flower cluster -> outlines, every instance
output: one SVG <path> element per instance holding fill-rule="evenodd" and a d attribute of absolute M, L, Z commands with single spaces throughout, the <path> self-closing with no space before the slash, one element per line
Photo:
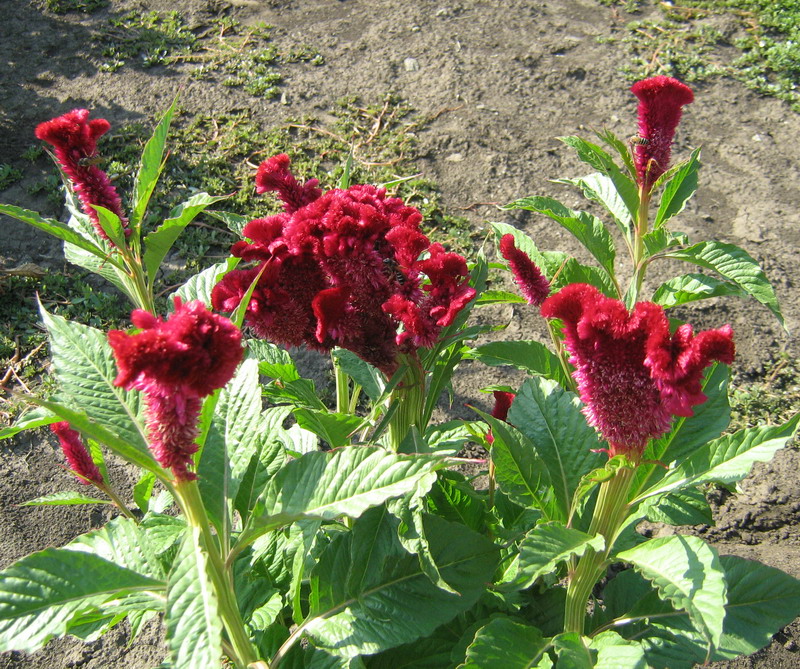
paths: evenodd
<path fill-rule="evenodd" d="M 511 406 L 516 396 L 516 393 L 498 390 L 493 390 L 494 406 L 491 415 L 499 420 L 506 421 Z M 487 443 L 491 445 L 494 441 L 494 436 L 490 428 L 486 436 Z"/>
<path fill-rule="evenodd" d="M 541 271 L 525 252 L 515 247 L 514 235 L 506 234 L 500 240 L 499 248 L 502 256 L 508 263 L 518 287 L 528 303 L 534 306 L 540 306 L 550 293 L 550 283 Z"/>
<path fill-rule="evenodd" d="M 645 192 L 649 192 L 655 182 L 668 169 L 673 138 L 682 114 L 682 107 L 694 101 L 693 93 L 690 88 L 677 80 L 666 76 L 656 76 L 636 82 L 630 89 L 639 100 L 638 111 L 638 120 L 639 134 L 634 149 L 634 157 L 639 185 Z"/>
<path fill-rule="evenodd" d="M 261 337 L 286 346 L 304 345 L 319 350 L 329 350 L 335 346 L 348 349 L 389 375 L 398 368 L 398 354 L 433 344 L 442 328 L 451 324 L 460 310 L 476 295 L 470 284 L 465 258 L 430 242 L 420 230 L 421 214 L 398 199 L 387 197 L 385 191 L 366 184 L 322 192 L 314 179 L 300 184 L 291 173 L 289 157 L 282 153 L 264 162 L 257 171 L 256 182 L 258 192 L 276 191 L 285 206 L 283 213 L 249 222 L 242 233 L 250 240 L 234 244 L 232 255 L 259 263 L 252 269 L 231 271 L 214 289 L 211 302 L 216 310 L 232 311 L 258 276 L 258 280 L 246 309 L 246 322 Z"/>
<path fill-rule="evenodd" d="M 67 421 L 61 421 L 50 424 L 51 431 L 57 436 L 61 448 L 71 469 L 82 484 L 87 485 L 94 483 L 100 485 L 105 484 L 102 474 L 92 459 L 78 432 L 72 429 Z"/>
<path fill-rule="evenodd" d="M 197 425 L 202 398 L 227 384 L 242 358 L 241 332 L 230 320 L 210 312 L 199 300 L 184 304 L 176 297 L 174 313 L 165 321 L 143 310 L 135 310 L 131 317 L 133 324 L 142 331 L 133 335 L 117 330 L 109 332 L 109 340 L 120 372 L 113 383 L 128 390 L 136 389 L 145 392 L 147 400 L 147 427 L 152 450 L 162 467 L 171 468 L 178 481 L 197 478 L 186 468 L 193 463 L 192 456 L 196 449 Z"/>
<path fill-rule="evenodd" d="M 96 230 L 101 237 L 108 240 L 108 236 L 99 223 L 98 214 L 93 205 L 102 206 L 117 215 L 121 220 L 126 236 L 130 234 L 120 198 L 106 173 L 94 164 L 97 158 L 97 140 L 110 129 L 110 123 L 104 119 L 88 119 L 90 112 L 85 109 L 77 109 L 38 125 L 35 131 L 36 137 L 52 145 L 57 161 L 71 182 L 74 190 L 81 202 L 84 211 L 90 218 Z"/>
<path fill-rule="evenodd" d="M 574 375 L 588 420 L 609 443 L 609 455 L 625 453 L 640 457 L 649 439 L 659 437 L 670 428 L 672 416 L 692 416 L 692 407 L 706 400 L 701 384 L 703 371 L 713 360 L 731 364 L 735 353 L 731 328 L 727 326 L 694 335 L 690 324 L 682 325 L 672 335 L 662 307 L 651 302 L 639 302 L 630 314 L 621 302 L 604 296 L 594 286 L 573 283 L 547 299 L 540 309 L 545 318 L 558 318 L 563 321 L 567 349 L 571 355 L 570 361 L 576 368 Z"/>

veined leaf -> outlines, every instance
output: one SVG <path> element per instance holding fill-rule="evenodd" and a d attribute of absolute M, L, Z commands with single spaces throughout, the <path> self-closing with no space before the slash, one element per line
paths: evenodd
<path fill-rule="evenodd" d="M 384 509 L 378 508 L 370 511 L 357 521 L 352 531 L 335 538 L 325 550 L 311 574 L 310 615 L 303 625 L 317 646 L 343 657 L 375 653 L 425 636 L 475 603 L 483 592 L 497 564 L 499 551 L 490 541 L 459 524 L 453 524 L 434 516 L 424 516 L 423 521 L 432 556 L 442 576 L 459 594 L 454 594 L 436 587 L 424 573 L 417 557 L 406 552 L 397 539 L 393 522 Z"/>
<path fill-rule="evenodd" d="M 165 622 L 167 630 L 167 643 L 174 666 L 189 669 L 206 669 L 220 665 L 222 654 L 222 622 L 219 616 L 217 597 L 206 570 L 207 556 L 200 544 L 200 531 L 196 528 L 189 528 L 168 580 Z"/>
<path fill-rule="evenodd" d="M 566 667 L 570 669 L 593 669 L 595 662 L 594 655 L 586 645 L 582 636 L 576 632 L 560 633 L 552 638 L 552 644 L 558 657 L 557 666 Z"/>
<path fill-rule="evenodd" d="M 673 278 L 662 284 L 653 295 L 652 301 L 666 308 L 677 306 L 698 300 L 707 299 L 712 297 L 729 296 L 746 297 L 747 293 L 737 285 L 702 274 L 692 273 Z"/>
<path fill-rule="evenodd" d="M 95 210 L 98 216 L 99 225 L 113 244 L 119 248 L 124 248 L 127 243 L 121 219 L 117 214 L 102 206 L 93 204 L 92 206 Z"/>
<path fill-rule="evenodd" d="M 9 438 L 24 430 L 33 429 L 48 425 L 54 422 L 58 422 L 59 418 L 42 407 L 37 407 L 26 412 L 15 421 L 12 426 L 0 428 L 0 440 Z"/>
<path fill-rule="evenodd" d="M 614 272 L 615 249 L 613 241 L 601 220 L 586 212 L 572 210 L 554 199 L 543 197 L 526 197 L 506 205 L 503 209 L 520 209 L 538 212 L 552 219 L 574 235 L 581 243 L 595 258 L 603 269 L 613 276 Z"/>
<path fill-rule="evenodd" d="M 491 222 L 492 227 L 498 240 L 507 234 L 511 234 L 514 238 L 516 248 L 526 253 L 529 257 L 542 271 L 548 278 L 552 278 L 552 274 L 549 270 L 550 266 L 545 257 L 530 236 L 514 227 L 508 224 L 496 222 Z"/>
<path fill-rule="evenodd" d="M 259 361 L 259 372 L 264 376 L 286 382 L 290 382 L 301 378 L 297 369 L 289 354 L 286 350 L 266 341 L 252 339 L 247 341 L 247 355 Z"/>
<path fill-rule="evenodd" d="M 539 342 L 531 340 L 522 341 L 501 341 L 488 343 L 471 349 L 465 357 L 478 360 L 489 366 L 511 365 L 519 369 L 553 380 L 566 388 L 571 385 L 571 380 L 566 375 L 558 357 L 550 351 L 548 347 Z"/>
<path fill-rule="evenodd" d="M 650 540 L 617 555 L 617 559 L 628 562 L 656 587 L 661 598 L 670 602 L 675 608 L 686 611 L 695 627 L 711 646 L 717 647 L 721 639 L 725 614 L 726 588 L 724 574 L 717 554 L 711 547 L 699 538 L 674 535 Z"/>
<path fill-rule="evenodd" d="M 20 506 L 49 506 L 72 505 L 99 504 L 111 504 L 110 500 L 99 499 L 87 496 L 79 492 L 69 491 L 55 493 L 40 497 L 21 503 Z"/>
<path fill-rule="evenodd" d="M 200 213 L 207 207 L 228 197 L 224 196 L 213 197 L 204 192 L 200 192 L 193 195 L 186 201 L 175 207 L 170 213 L 169 217 L 154 231 L 147 235 L 145 239 L 145 249 L 143 260 L 150 283 L 153 283 L 163 260 L 176 240 L 185 228 Z"/>
<path fill-rule="evenodd" d="M 117 288 L 128 297 L 132 304 L 136 303 L 136 293 L 131 281 L 125 275 L 122 271 L 116 269 L 115 264 L 108 261 L 110 251 L 106 255 L 100 256 L 68 242 L 64 242 L 64 254 L 67 261 L 100 276 Z"/>
<path fill-rule="evenodd" d="M 622 159 L 628 173 L 627 175 L 634 179 L 636 175 L 635 166 L 631 152 L 630 144 L 624 142 L 617 137 L 613 132 L 606 128 L 601 131 L 595 131 L 595 135 L 604 142 L 616 150 Z"/>
<path fill-rule="evenodd" d="M 164 588 L 160 582 L 119 566 L 93 554 L 71 550 L 50 548 L 26 557 L 0 572 L 0 651 L 18 650 L 32 652 L 42 647 L 49 639 L 66 634 L 71 622 L 77 614 L 87 611 L 108 599 L 127 593 Z"/>
<path fill-rule="evenodd" d="M 231 212 L 213 210 L 209 210 L 205 213 L 221 221 L 233 232 L 239 237 L 243 237 L 243 228 L 252 220 L 248 217 L 239 215 Z"/>
<path fill-rule="evenodd" d="M 384 390 L 385 386 L 384 377 L 378 369 L 363 360 L 349 350 L 340 348 L 332 350 L 332 354 L 340 368 L 358 384 L 360 385 L 366 394 L 373 402 L 379 399 Z"/>
<path fill-rule="evenodd" d="M 714 524 L 711 508 L 702 490 L 694 488 L 687 488 L 675 493 L 648 499 L 643 504 L 640 510 L 646 513 L 646 518 L 651 522 L 656 522 L 674 525 L 698 525 L 703 524 L 710 525 Z"/>
<path fill-rule="evenodd" d="M 637 188 L 633 181 L 618 171 L 613 174 L 594 173 L 578 179 L 559 179 L 553 181 L 581 188 L 585 197 L 600 204 L 610 213 L 621 232 L 626 239 L 630 239 L 632 226 L 638 211 L 639 203 Z"/>
<path fill-rule="evenodd" d="M 699 158 L 700 152 L 699 148 L 693 151 L 690 158 L 679 166 L 666 183 L 653 224 L 655 228 L 663 227 L 668 220 L 682 211 L 688 201 L 696 191 L 698 183 L 697 173 L 700 166 Z"/>
<path fill-rule="evenodd" d="M 191 277 L 176 291 L 170 295 L 170 303 L 176 296 L 181 298 L 184 303 L 198 299 L 206 305 L 211 305 L 211 293 L 214 287 L 225 275 L 239 264 L 241 258 L 229 257 L 224 261 L 211 266 Z"/>
<path fill-rule="evenodd" d="M 548 669 L 553 666 L 547 652 L 552 646 L 549 640 L 544 638 L 538 629 L 507 618 L 496 618 L 478 630 L 467 651 L 465 660 L 457 669 L 487 669 L 491 668 L 516 669 Z"/>
<path fill-rule="evenodd" d="M 603 465 L 603 456 L 595 451 L 603 447 L 595 431 L 587 423 L 580 409 L 581 403 L 577 396 L 563 389 L 554 382 L 546 379 L 532 378 L 523 384 L 508 414 L 508 421 L 514 425 L 530 440 L 549 473 L 559 511 L 558 520 L 566 520 L 570 509 L 573 496 L 584 475 Z"/>
<path fill-rule="evenodd" d="M 351 440 L 351 435 L 360 429 L 364 422 L 362 418 L 351 414 L 322 411 L 299 408 L 294 413 L 298 425 L 324 439 L 333 449 L 349 444 Z"/>
<path fill-rule="evenodd" d="M 476 302 L 476 306 L 482 306 L 492 304 L 527 304 L 527 300 L 519 295 L 508 291 L 496 290 L 487 290 L 478 296 Z"/>
<path fill-rule="evenodd" d="M 646 257 L 650 257 L 667 249 L 675 246 L 688 245 L 688 236 L 683 233 L 670 231 L 663 227 L 651 230 L 643 236 L 643 241 L 646 253 Z"/>
<path fill-rule="evenodd" d="M 784 320 L 775 293 L 765 274 L 756 261 L 742 249 L 737 246 L 716 241 L 704 241 L 685 249 L 670 251 L 667 256 L 694 264 L 714 271 L 740 288 L 746 293 L 768 308 L 783 326 Z"/>
<path fill-rule="evenodd" d="M 636 641 L 625 639 L 615 632 L 608 630 L 592 637 L 589 646 L 590 650 L 597 650 L 597 657 L 593 669 L 618 669 L 622 667 L 629 669 L 648 669 L 644 648 Z"/>

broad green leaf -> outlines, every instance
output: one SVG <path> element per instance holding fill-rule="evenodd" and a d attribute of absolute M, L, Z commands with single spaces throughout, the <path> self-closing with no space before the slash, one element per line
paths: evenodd
<path fill-rule="evenodd" d="M 110 500 L 90 497 L 79 492 L 67 491 L 50 494 L 21 503 L 20 506 L 49 506 L 72 505 L 99 504 L 111 504 Z"/>
<path fill-rule="evenodd" d="M 499 243 L 500 238 L 507 234 L 511 234 L 513 236 L 516 248 L 526 253 L 531 260 L 545 273 L 548 278 L 552 278 L 552 274 L 550 270 L 550 265 L 531 237 L 514 227 L 508 224 L 496 222 L 490 222 Z"/>
<path fill-rule="evenodd" d="M 98 256 L 68 242 L 64 242 L 64 254 L 67 261 L 100 276 L 120 290 L 129 300 L 132 304 L 136 304 L 136 293 L 132 281 L 121 270 L 117 270 L 114 264 L 108 261 L 108 255 Z"/>
<path fill-rule="evenodd" d="M 465 660 L 457 669 L 488 669 L 492 668 L 503 669 L 548 669 L 553 666 L 547 652 L 552 646 L 549 640 L 544 638 L 538 629 L 507 618 L 497 618 L 478 630 L 473 641 L 468 648 Z"/>
<path fill-rule="evenodd" d="M 667 221 L 682 211 L 697 189 L 698 179 L 697 172 L 701 165 L 699 161 L 700 149 L 693 150 L 690 158 L 679 166 L 666 184 L 660 200 L 659 206 L 655 216 L 653 224 L 655 228 L 663 227 Z"/>
<path fill-rule="evenodd" d="M 616 150 L 623 162 L 630 177 L 635 178 L 636 174 L 635 166 L 631 152 L 631 148 L 630 143 L 622 142 L 613 132 L 606 128 L 601 131 L 595 131 L 595 135 L 604 142 Z"/>
<path fill-rule="evenodd" d="M 301 378 L 290 381 L 282 381 L 278 380 L 263 387 L 261 393 L 275 403 L 289 403 L 295 406 L 318 411 L 327 411 L 327 407 L 320 399 L 313 380 L 305 378 Z"/>
<path fill-rule="evenodd" d="M 653 296 L 652 301 L 666 308 L 677 306 L 699 300 L 707 299 L 713 297 L 729 296 L 746 297 L 747 293 L 737 285 L 702 274 L 692 273 L 673 278 L 660 285 Z"/>
<path fill-rule="evenodd" d="M 286 350 L 266 341 L 251 339 L 247 341 L 247 355 L 259 361 L 259 371 L 262 375 L 285 382 L 297 381 L 301 377 L 290 355 Z"/>
<path fill-rule="evenodd" d="M 252 220 L 248 217 L 229 212 L 213 210 L 207 210 L 206 214 L 215 218 L 221 221 L 233 232 L 239 237 L 243 237 L 243 228 Z"/>
<path fill-rule="evenodd" d="M 625 639 L 615 632 L 609 630 L 592 637 L 589 646 L 590 650 L 597 651 L 597 657 L 593 669 L 619 669 L 623 667 L 627 669 L 648 669 L 644 648 L 638 642 Z"/>
<path fill-rule="evenodd" d="M 26 412 L 15 421 L 12 426 L 0 428 L 0 440 L 6 439 L 14 436 L 21 431 L 32 429 L 49 425 L 54 422 L 58 422 L 59 418 L 42 407 L 37 407 Z"/>
<path fill-rule="evenodd" d="M 695 488 L 688 488 L 672 494 L 650 498 L 643 503 L 641 509 L 648 521 L 675 525 L 713 525 L 713 518 L 710 506 L 703 492 Z"/>
<path fill-rule="evenodd" d="M 211 266 L 191 277 L 176 291 L 170 295 L 170 303 L 176 297 L 180 297 L 184 303 L 198 299 L 206 305 L 211 305 L 211 293 L 215 285 L 230 271 L 236 268 L 240 261 L 240 258 L 230 257 L 224 261 Z"/>
<path fill-rule="evenodd" d="M 183 537 L 187 524 L 184 518 L 149 511 L 138 525 L 149 548 L 156 556 L 160 556 L 168 551 Z"/>
<path fill-rule="evenodd" d="M 197 215 L 207 207 L 228 197 L 222 196 L 213 197 L 204 192 L 200 192 L 193 195 L 186 201 L 177 206 L 171 211 L 169 216 L 157 229 L 146 236 L 143 262 L 147 272 L 149 282 L 153 284 L 160 266 L 170 249 L 187 225 L 191 223 Z"/>
<path fill-rule="evenodd" d="M 156 479 L 155 475 L 151 472 L 145 470 L 141 475 L 133 489 L 133 499 L 138 508 L 145 514 L 150 508 L 150 500 L 152 496 L 152 492 L 155 485 Z"/>
<path fill-rule="evenodd" d="M 701 447 L 665 476 L 651 489 L 639 496 L 638 500 L 665 492 L 670 492 L 712 481 L 727 484 L 742 480 L 750 471 L 754 462 L 765 462 L 771 460 L 775 452 L 784 446 L 796 431 L 800 420 L 800 412 L 785 424 L 778 426 L 766 426 L 744 429 L 732 434 L 723 436 L 708 443 Z"/>
<path fill-rule="evenodd" d="M 481 532 L 484 528 L 487 509 L 486 504 L 481 496 L 461 477 L 453 472 L 443 470 L 438 473 L 437 481 L 426 497 L 427 508 L 430 512 L 451 522 L 458 522 L 477 532 Z"/>
<path fill-rule="evenodd" d="M 520 209 L 538 212 L 551 218 L 575 236 L 588 251 L 593 255 L 600 265 L 613 277 L 614 271 L 615 249 L 613 240 L 602 222 L 596 217 L 586 212 L 573 210 L 550 198 L 542 197 L 526 197 L 507 205 L 503 209 Z"/>
<path fill-rule="evenodd" d="M 106 427 L 143 453 L 148 453 L 144 427 L 139 416 L 141 409 L 141 393 L 137 391 L 127 391 L 113 384 L 117 374 L 117 367 L 105 333 L 90 327 L 69 321 L 59 316 L 49 314 L 42 306 L 41 315 L 50 337 L 53 366 L 60 389 L 59 395 L 70 402 L 73 406 L 82 408 L 88 417 Z"/>
<path fill-rule="evenodd" d="M 669 248 L 676 246 L 688 245 L 689 241 L 688 236 L 683 233 L 670 231 L 663 227 L 651 230 L 643 236 L 643 241 L 646 253 L 646 257 L 651 257 Z"/>
<path fill-rule="evenodd" d="M 558 657 L 557 668 L 568 669 L 593 669 L 595 662 L 595 656 L 586 645 L 583 638 L 577 632 L 557 634 L 552 640 L 552 644 Z"/>
<path fill-rule="evenodd" d="M 360 385 L 366 394 L 373 402 L 380 398 L 385 386 L 385 381 L 382 374 L 378 369 L 366 362 L 350 351 L 342 348 L 337 348 L 332 351 L 332 356 L 343 371 L 354 380 L 354 382 Z"/>
<path fill-rule="evenodd" d="M 206 669 L 220 665 L 222 654 L 222 622 L 219 615 L 217 596 L 207 572 L 208 553 L 200 546 L 200 530 L 191 527 L 187 532 L 167 583 L 167 602 L 165 620 L 170 658 L 174 666 L 189 669 Z"/>
<path fill-rule="evenodd" d="M 464 447 L 467 441 L 473 440 L 474 430 L 479 423 L 459 420 L 430 425 L 425 432 L 424 439 L 430 452 L 440 455 L 457 455 Z"/>
<path fill-rule="evenodd" d="M 163 588 L 163 583 L 119 566 L 93 554 L 71 550 L 50 548 L 26 557 L 0 572 L 0 651 L 18 650 L 30 653 L 42 647 L 49 639 L 66 634 L 72 620 L 82 612 L 91 610 L 105 601 L 129 593 Z"/>
<path fill-rule="evenodd" d="M 548 347 L 539 342 L 531 340 L 499 341 L 481 345 L 470 350 L 466 357 L 478 360 L 489 366 L 511 365 L 519 369 L 554 380 L 564 387 L 568 387 L 572 384 L 570 378 L 566 375 L 558 357 L 550 351 Z"/>
<path fill-rule="evenodd" d="M 518 574 L 513 583 L 514 589 L 524 589 L 530 586 L 539 578 L 554 571 L 562 563 L 573 557 L 580 557 L 590 550 L 597 552 L 604 550 L 605 542 L 601 535 L 593 536 L 565 526 L 558 522 L 548 522 L 536 526 L 527 534 L 519 545 Z"/>
<path fill-rule="evenodd" d="M 121 267 L 119 261 L 96 244 L 90 241 L 67 225 L 56 220 L 44 218 L 36 212 L 12 205 L 0 204 L 0 213 L 4 214 L 28 224 L 49 234 L 73 245 L 97 257 L 111 265 Z"/>
<path fill-rule="evenodd" d="M 583 476 L 604 464 L 604 456 L 596 451 L 602 447 L 595 431 L 587 423 L 581 411 L 581 403 L 577 396 L 563 389 L 554 382 L 546 379 L 532 378 L 523 384 L 508 414 L 508 421 L 515 426 L 530 440 L 548 471 L 559 512 L 558 520 L 566 520 L 571 506 L 572 498 Z"/>
<path fill-rule="evenodd" d="M 163 154 L 167 136 L 172 118 L 177 105 L 177 96 L 156 127 L 151 137 L 145 145 L 141 158 L 139 169 L 134 182 L 133 207 L 130 218 L 130 226 L 136 236 L 143 221 L 145 213 L 153 191 L 164 166 Z"/>
<path fill-rule="evenodd" d="M 594 286 L 604 294 L 614 298 L 620 298 L 619 290 L 607 272 L 598 268 L 581 264 L 574 257 L 567 257 L 563 254 L 553 254 L 546 252 L 548 262 L 553 269 L 554 279 L 551 283 L 551 292 L 556 292 L 565 286 L 574 283 L 586 283 Z"/>
<path fill-rule="evenodd" d="M 92 206 L 95 210 L 98 216 L 99 225 L 106 234 L 109 240 L 118 248 L 124 248 L 127 244 L 122 222 L 119 216 L 115 213 L 102 206 L 93 204 Z"/>
<path fill-rule="evenodd" d="M 578 136 L 563 136 L 558 139 L 575 150 L 581 160 L 595 169 L 605 173 L 609 170 L 616 168 L 616 164 L 611 155 L 601 147 Z"/>
<path fill-rule="evenodd" d="M 667 256 L 694 264 L 716 272 L 768 308 L 784 326 L 784 320 L 775 293 L 765 274 L 756 261 L 742 249 L 737 246 L 716 241 L 704 241 L 685 249 L 670 251 Z"/>
<path fill-rule="evenodd" d="M 441 625 L 472 606 L 482 594 L 497 564 L 499 551 L 490 541 L 461 525 L 449 523 L 435 516 L 424 516 L 423 521 L 433 557 L 442 576 L 459 594 L 450 593 L 436 587 L 424 573 L 417 557 L 406 552 L 397 540 L 394 522 L 384 509 L 377 507 L 357 521 L 352 531 L 335 538 L 325 550 L 311 574 L 310 614 L 303 626 L 316 646 L 344 657 L 375 653 L 428 635 Z"/>
<path fill-rule="evenodd" d="M 297 409 L 294 413 L 298 425 L 303 428 L 314 433 L 324 440 L 334 449 L 349 444 L 353 434 L 361 428 L 364 422 L 362 418 L 350 414 L 304 409 Z"/>
<path fill-rule="evenodd" d="M 674 535 L 650 540 L 617 555 L 617 559 L 631 563 L 637 571 L 654 585 L 662 599 L 668 601 L 677 609 L 686 611 L 694 626 L 712 647 L 718 647 L 721 638 L 726 601 L 726 585 L 723 571 L 716 551 L 699 538 Z"/>
<path fill-rule="evenodd" d="M 332 520 L 340 516 L 358 517 L 367 509 L 414 490 L 429 489 L 436 479 L 434 471 L 446 465 L 444 461 L 428 456 L 410 456 L 396 455 L 379 448 L 361 447 L 348 447 L 331 452 L 318 452 L 308 453 L 284 466 L 267 485 L 239 542 L 245 545 L 258 535 L 302 519 Z"/>
<path fill-rule="evenodd" d="M 631 180 L 619 173 L 620 179 L 616 177 L 621 185 L 622 193 L 618 190 L 617 185 L 612 177 L 601 173 L 594 173 L 578 179 L 559 179 L 554 182 L 580 187 L 585 197 L 602 205 L 612 216 L 620 231 L 626 238 L 630 239 L 632 226 L 639 205 L 637 189 Z"/>
<path fill-rule="evenodd" d="M 476 302 L 476 306 L 480 306 L 492 304 L 527 304 L 527 300 L 519 295 L 508 291 L 496 290 L 487 290 L 478 296 Z"/>

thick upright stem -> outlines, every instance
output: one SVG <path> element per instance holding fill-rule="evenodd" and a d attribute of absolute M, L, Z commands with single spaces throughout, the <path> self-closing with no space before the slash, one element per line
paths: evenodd
<path fill-rule="evenodd" d="M 640 201 L 634 234 L 634 250 L 633 254 L 634 272 L 631 288 L 628 294 L 627 306 L 630 308 L 636 303 L 644 278 L 646 267 L 644 261 L 645 257 L 644 237 L 649 230 L 649 210 L 651 191 L 645 191 L 644 187 L 640 187 L 639 192 L 639 199 Z"/>
<path fill-rule="evenodd" d="M 601 484 L 597 502 L 589 530 L 590 535 L 601 534 L 605 540 L 605 550 L 600 553 L 590 550 L 585 553 L 574 572 L 570 576 L 566 599 L 564 632 L 577 632 L 583 636 L 587 602 L 594 586 L 604 572 L 607 558 L 611 551 L 617 534 L 625 519 L 628 511 L 627 499 L 628 493 L 635 469 L 630 467 L 621 467 L 613 477 Z"/>
<path fill-rule="evenodd" d="M 390 447 L 396 452 L 409 432 L 411 426 L 417 426 L 420 431 L 424 431 L 425 427 L 422 423 L 422 418 L 425 399 L 425 374 L 419 359 L 415 353 L 405 357 L 408 367 L 403 380 L 394 390 L 391 397 L 391 405 L 397 406 L 390 421 L 389 430 Z"/>
<path fill-rule="evenodd" d="M 337 413 L 348 413 L 350 409 L 349 377 L 342 369 L 335 356 L 331 356 L 335 376 L 336 396 L 336 409 Z"/>

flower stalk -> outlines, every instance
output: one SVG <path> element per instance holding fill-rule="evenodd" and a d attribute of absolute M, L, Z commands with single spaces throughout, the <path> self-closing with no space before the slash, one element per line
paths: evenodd
<path fill-rule="evenodd" d="M 396 407 L 389 423 L 389 447 L 396 453 L 408 434 L 412 426 L 416 426 L 423 433 L 426 427 L 423 423 L 423 414 L 425 402 L 425 372 L 417 354 L 400 355 L 401 362 L 407 365 L 404 379 L 394 390 L 391 395 L 390 408 Z"/>

